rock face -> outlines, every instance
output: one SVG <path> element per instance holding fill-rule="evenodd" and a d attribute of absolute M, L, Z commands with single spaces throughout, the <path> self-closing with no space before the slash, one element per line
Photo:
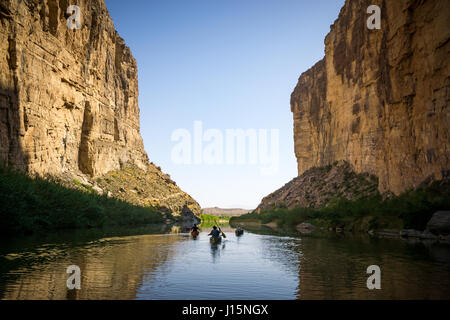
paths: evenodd
<path fill-rule="evenodd" d="M 315 228 L 312 224 L 308 223 L 302 223 L 298 225 L 297 224 L 296 229 L 300 232 L 306 234 L 312 233 L 313 232 Z"/>
<path fill-rule="evenodd" d="M 42 174 L 78 170 L 86 174 L 96 176 L 118 168 L 128 161 L 144 168 L 148 160 L 139 131 L 137 65 L 129 49 L 117 33 L 103 1 L 97 0 L 85 1 L 80 5 L 83 22 L 82 29 L 69 30 L 66 24 L 69 15 L 65 13 L 70 2 L 50 0 L 42 1 L 9 1 L 1 0 L 1 71 L 1 138 L 0 160 L 16 166 L 22 166 L 32 172 Z"/>
<path fill-rule="evenodd" d="M 197 224 L 201 223 L 201 219 L 195 216 L 195 215 L 190 208 L 186 205 L 185 205 L 182 210 L 180 215 L 189 229 L 193 224 Z"/>
<path fill-rule="evenodd" d="M 131 164 L 143 170 L 148 170 L 149 164 L 140 133 L 137 64 L 130 51 L 115 29 L 103 0 L 76 1 L 81 10 L 81 29 L 70 30 L 67 26 L 67 9 L 72 3 L 67 0 L 0 0 L 0 162 L 41 175 L 84 175 L 88 178 L 98 177 L 114 170 L 119 170 L 126 164 Z"/>
<path fill-rule="evenodd" d="M 325 57 L 309 70 L 302 74 L 291 98 L 291 108 L 294 119 L 294 137 L 299 176 L 312 167 L 328 165 L 338 160 L 347 160 L 357 172 L 367 172 L 379 177 L 379 188 L 380 192 L 391 191 L 397 194 L 411 187 L 416 187 L 426 179 L 440 180 L 450 169 L 449 156 L 450 138 L 449 134 L 450 116 L 448 105 L 450 98 L 450 69 L 449 65 L 450 35 L 448 0 L 423 1 L 417 0 L 384 1 L 380 0 L 347 0 L 325 41 Z M 365 24 L 369 16 L 366 12 L 368 6 L 373 4 L 381 7 L 381 29 L 369 30 Z"/>
<path fill-rule="evenodd" d="M 427 225 L 427 230 L 429 231 L 437 234 L 450 235 L 450 211 L 439 211 L 435 213 L 434 213 Z"/>

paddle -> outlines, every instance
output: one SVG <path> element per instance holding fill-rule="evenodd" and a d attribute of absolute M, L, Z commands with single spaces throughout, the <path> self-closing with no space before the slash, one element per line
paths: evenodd
<path fill-rule="evenodd" d="M 218 221 L 216 221 L 217 227 L 218 225 L 219 230 L 222 234 L 223 238 L 226 238 L 226 235 L 225 234 L 221 229 L 219 225 Z"/>

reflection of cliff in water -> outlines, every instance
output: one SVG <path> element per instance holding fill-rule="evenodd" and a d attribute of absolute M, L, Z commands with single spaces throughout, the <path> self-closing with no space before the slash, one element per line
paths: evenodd
<path fill-rule="evenodd" d="M 450 295 L 450 267 L 448 263 L 450 256 L 450 248 L 436 245 L 428 246 L 423 243 L 412 245 L 397 239 L 375 239 L 362 236 L 358 237 L 340 236 L 328 238 L 304 237 L 301 242 L 301 251 L 299 276 L 300 280 L 298 295 L 298 299 L 447 299 Z M 366 281 L 369 276 L 366 271 L 369 265 L 378 265 L 381 269 L 381 290 L 367 290 Z"/>
<path fill-rule="evenodd" d="M 298 231 L 286 229 L 282 230 L 275 229 L 262 225 L 249 225 L 245 229 L 257 234 L 275 236 L 265 238 L 263 256 L 284 265 L 287 270 L 291 270 L 299 275 L 299 284 L 297 290 L 297 299 L 447 299 L 450 295 L 450 246 L 421 242 L 414 243 L 398 239 L 388 239 L 374 238 L 361 234 L 337 234 L 325 232 L 316 232 L 311 235 L 302 235 Z M 366 281 L 369 276 L 366 272 L 369 265 L 378 265 L 381 269 L 381 290 L 371 290 L 367 289 Z"/>
<path fill-rule="evenodd" d="M 52 245 L 43 245 L 32 250 L 19 253 L 6 255 L 2 260 L 8 265 L 16 265 L 21 267 L 8 269 L 8 283 L 1 280 L 0 294 L 2 299 L 132 299 L 136 298 L 136 293 L 144 275 L 150 275 L 160 266 L 170 259 L 174 251 L 168 249 L 184 239 L 175 235 L 142 235 L 117 238 L 109 238 L 88 242 L 82 246 Z M 81 269 L 81 290 L 67 290 L 66 281 L 69 276 L 66 272 L 68 265 L 78 265 Z"/>

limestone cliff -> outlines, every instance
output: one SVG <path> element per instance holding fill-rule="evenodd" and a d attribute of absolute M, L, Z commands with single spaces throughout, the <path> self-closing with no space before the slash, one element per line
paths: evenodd
<path fill-rule="evenodd" d="M 450 37 L 450 12 L 447 0 L 401 0 L 397 1 L 377 0 L 347 0 L 325 41 L 325 57 L 309 70 L 302 74 L 291 98 L 291 108 L 294 119 L 294 137 L 299 176 L 311 167 L 326 166 L 340 159 L 350 163 L 356 172 L 366 172 L 379 177 L 379 188 L 381 192 L 391 191 L 397 194 L 411 187 L 416 187 L 426 179 L 442 179 L 450 169 L 449 156 L 450 139 L 449 141 L 450 116 L 448 105 L 450 98 L 450 69 L 449 65 Z M 368 5 L 377 4 L 381 9 L 381 29 L 369 30 L 366 25 Z"/>
<path fill-rule="evenodd" d="M 83 176 L 90 179 L 104 175 L 113 170 L 120 170 L 127 163 L 146 171 L 150 168 L 140 133 L 137 64 L 130 51 L 116 31 L 103 0 L 81 0 L 77 1 L 59 0 L 0 0 L 0 162 L 41 175 L 71 176 Z M 69 5 L 77 5 L 81 10 L 81 29 L 70 30 L 67 26 Z M 159 194 L 153 194 L 152 198 L 157 198 Z"/>

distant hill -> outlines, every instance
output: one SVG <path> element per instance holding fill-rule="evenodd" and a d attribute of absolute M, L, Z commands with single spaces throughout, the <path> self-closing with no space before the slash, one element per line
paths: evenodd
<path fill-rule="evenodd" d="M 212 215 L 217 216 L 239 216 L 253 211 L 254 210 L 242 209 L 235 208 L 231 209 L 224 209 L 216 207 L 212 207 L 214 208 L 202 208 L 203 212 L 203 213 Z"/>

